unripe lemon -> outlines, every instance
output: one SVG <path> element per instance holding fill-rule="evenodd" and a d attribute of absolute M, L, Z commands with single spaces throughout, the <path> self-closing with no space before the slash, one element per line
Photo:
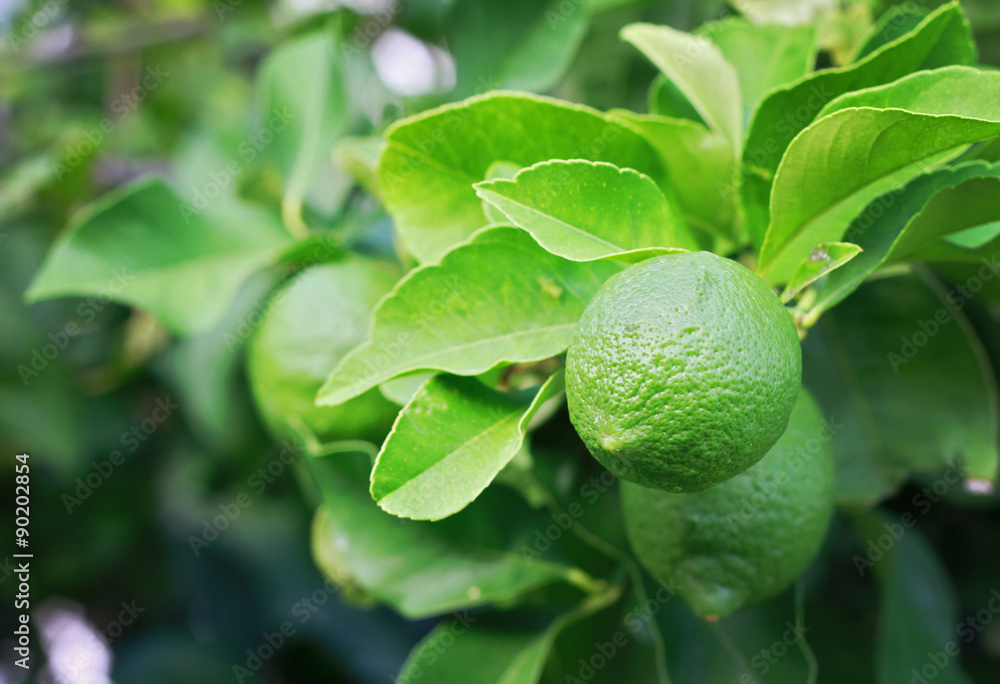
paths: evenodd
<path fill-rule="evenodd" d="M 398 408 L 374 389 L 339 406 L 318 408 L 314 402 L 316 394 L 328 375 L 346 353 L 367 339 L 373 306 L 393 287 L 397 275 L 391 267 L 360 257 L 351 257 L 343 261 L 316 266 L 303 271 L 275 294 L 259 327 L 249 345 L 248 368 L 253 394 L 265 421 L 277 434 L 294 436 L 303 424 L 322 442 L 352 438 L 381 442 L 390 429 Z"/>
<path fill-rule="evenodd" d="M 646 569 L 660 581 L 674 586 L 701 618 L 714 619 L 782 592 L 807 568 L 820 547 L 832 513 L 835 472 L 830 433 L 810 395 L 803 389 L 784 435 L 758 464 L 725 482 L 704 491 L 691 494 L 674 494 L 625 482 L 622 486 L 622 503 L 628 536 L 635 554 Z"/>
<path fill-rule="evenodd" d="M 737 475 L 761 459 L 784 432 L 801 383 L 801 349 L 794 323 L 781 302 L 765 282 L 741 264 L 706 252 L 670 254 L 645 261 L 608 279 L 586 308 L 568 351 L 566 374 L 567 395 L 571 421 L 593 456 L 618 477 L 646 486 L 676 492 L 695 492 Z"/>

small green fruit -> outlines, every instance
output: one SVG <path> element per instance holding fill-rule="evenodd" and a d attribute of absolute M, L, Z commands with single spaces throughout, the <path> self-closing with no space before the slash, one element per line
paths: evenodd
<path fill-rule="evenodd" d="M 801 353 L 798 335 L 790 315 L 766 283 L 739 263 L 705 252 L 668 255 L 648 260 L 608 279 L 587 307 L 568 351 L 566 379 L 570 419 L 593 456 L 615 475 L 641 485 L 676 492 L 694 492 L 731 478 L 759 461 L 784 432 L 801 383 Z"/>
<path fill-rule="evenodd" d="M 328 375 L 346 353 L 367 339 L 373 306 L 392 288 L 397 276 L 392 268 L 368 259 L 352 257 L 343 261 L 316 266 L 301 273 L 275 294 L 260 326 L 249 344 L 248 370 L 255 399 L 266 422 L 279 435 L 293 436 L 299 432 L 296 426 L 305 426 L 322 442 L 344 439 L 363 439 L 381 443 L 391 426 L 398 409 L 375 389 L 336 407 L 317 407 L 314 403 L 316 393 Z"/>
<path fill-rule="evenodd" d="M 835 471 L 829 432 L 813 400 L 803 388 L 784 435 L 758 464 L 725 482 L 704 491 L 691 494 L 674 494 L 625 482 L 622 486 L 622 502 L 627 532 L 635 554 L 646 569 L 661 582 L 671 582 L 700 617 L 712 620 L 780 593 L 807 568 L 820 547 L 832 513 Z"/>

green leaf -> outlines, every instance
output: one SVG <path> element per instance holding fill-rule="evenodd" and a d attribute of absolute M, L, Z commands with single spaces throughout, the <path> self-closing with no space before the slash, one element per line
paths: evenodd
<path fill-rule="evenodd" d="M 871 28 L 869 34 L 859 47 L 852 61 L 857 62 L 862 60 L 883 46 L 917 29 L 927 16 L 926 9 L 910 5 L 897 5 L 889 8 L 879 19 L 875 26 Z"/>
<path fill-rule="evenodd" d="M 611 164 L 580 161 L 554 161 L 541 163 L 521 171 L 511 180 L 499 179 L 478 183 L 474 186 L 478 195 L 502 212 L 510 222 L 527 231 L 549 252 L 573 261 L 588 261 L 611 258 L 631 262 L 674 251 L 697 249 L 697 243 L 690 234 L 678 209 L 649 177 L 630 169 L 621 169 Z"/>
<path fill-rule="evenodd" d="M 307 200 L 325 213 L 333 213 L 350 188 L 349 179 L 334 166 L 331 152 L 335 141 L 348 130 L 351 122 L 343 64 L 344 46 L 338 31 L 331 28 L 297 37 L 280 45 L 267 55 L 258 75 L 257 86 L 261 113 L 261 129 L 254 137 L 254 145 L 266 145 L 263 152 L 276 160 L 284 178 L 283 218 L 290 228 L 304 234 L 307 230 L 301 216 L 303 203 Z M 268 142 L 263 130 L 270 130 L 274 141 Z"/>
<path fill-rule="evenodd" d="M 707 24 L 699 30 L 699 34 L 709 38 L 719 49 L 726 60 L 735 68 L 739 82 L 743 105 L 743 120 L 748 121 L 764 95 L 773 89 L 800 79 L 812 71 L 817 54 L 816 31 L 813 26 L 753 25 L 742 19 L 731 18 Z"/>
<path fill-rule="evenodd" d="M 368 455 L 339 454 L 309 461 L 325 502 L 314 520 L 312 535 L 313 554 L 320 567 L 334 580 L 387 603 L 407 617 L 418 618 L 489 603 L 513 601 L 526 592 L 582 573 L 572 568 L 545 560 L 527 558 L 520 550 L 524 544 L 533 544 L 534 532 L 552 521 L 542 513 L 531 511 L 513 491 L 499 487 L 488 490 L 466 510 L 443 521 L 431 523 L 402 520 L 379 509 L 367 490 L 369 459 Z"/>
<path fill-rule="evenodd" d="M 503 362 L 528 362 L 541 360 L 564 351 L 588 301 L 604 281 L 621 267 L 608 262 L 574 263 L 548 253 L 523 230 L 499 226 L 480 232 L 473 240 L 447 254 L 438 265 L 423 266 L 409 273 L 377 307 L 369 341 L 351 351 L 336 367 L 320 391 L 316 401 L 322 405 L 336 405 L 394 377 L 419 371 L 436 370 L 463 375 L 479 374 Z"/>
<path fill-rule="evenodd" d="M 991 368 L 955 301 L 964 306 L 954 293 L 936 292 L 915 276 L 878 279 L 864 285 L 848 300 L 824 316 L 810 332 L 803 345 L 804 380 L 830 418 L 838 466 L 837 501 L 848 506 L 870 506 L 897 489 L 911 472 L 936 472 L 958 456 L 964 461 L 966 480 L 994 481 L 998 465 L 996 389 Z"/>
<path fill-rule="evenodd" d="M 781 297 L 782 301 L 786 303 L 792 300 L 813 283 L 854 259 L 863 250 L 857 244 L 849 243 L 830 242 L 817 245 L 794 273 Z"/>
<path fill-rule="evenodd" d="M 626 26 L 621 33 L 622 38 L 636 47 L 660 69 L 686 97 L 712 130 L 738 150 L 742 139 L 742 123 L 740 86 L 736 70 L 725 58 L 722 52 L 706 38 L 675 30 L 670 27 L 639 23 Z"/>
<path fill-rule="evenodd" d="M 662 74 L 658 74 L 651 83 L 648 96 L 650 113 L 673 119 L 685 120 L 700 124 L 707 129 L 707 126 L 701 116 L 685 96 L 672 81 Z M 731 150 L 731 146 L 726 142 L 726 147 Z"/>
<path fill-rule="evenodd" d="M 458 512 L 475 499 L 520 449 L 530 420 L 544 402 L 560 394 L 563 386 L 562 373 L 551 376 L 527 405 L 511 395 L 491 390 L 474 378 L 442 375 L 428 381 L 400 413 L 390 434 L 377 458 L 371 480 L 371 494 L 382 509 L 400 517 L 424 520 L 437 520 Z"/>
<path fill-rule="evenodd" d="M 448 46 L 456 66 L 456 87 L 452 97 L 463 98 L 497 88 L 544 92 L 550 90 L 557 84 L 570 65 L 589 25 L 589 12 L 578 3 L 568 5 L 559 0 L 510 0 L 500 3 L 477 0 L 458 0 L 451 11 L 446 32 Z"/>
<path fill-rule="evenodd" d="M 338 141 L 334 148 L 334 158 L 355 180 L 371 194 L 376 197 L 380 197 L 380 189 L 378 181 L 378 163 L 382 151 L 383 141 L 379 135 L 369 137 L 345 137 Z"/>
<path fill-rule="evenodd" d="M 472 623 L 466 618 L 453 620 L 440 624 L 411 652 L 398 678 L 400 682 L 413 681 L 426 677 L 435 682 L 462 682 L 466 684 L 534 684 L 540 680 L 547 658 L 557 637 L 568 626 L 607 607 L 618 598 L 619 590 L 611 589 L 587 599 L 580 606 L 534 628 L 532 624 L 538 622 L 538 616 L 524 615 L 509 616 L 503 615 L 475 616 Z"/>
<path fill-rule="evenodd" d="M 840 97 L 823 111 L 826 115 L 800 134 L 789 147 L 777 173 L 771 195 L 771 221 L 760 254 L 760 273 L 772 283 L 783 282 L 817 242 L 838 240 L 864 207 L 891 188 L 899 187 L 964 146 L 1000 135 L 1000 113 L 995 104 L 1000 94 L 1000 73 L 990 73 L 964 67 L 950 67 L 934 71 L 918 73 L 889 85 Z"/>
<path fill-rule="evenodd" d="M 25 295 L 32 302 L 60 296 L 101 296 L 149 310 L 176 333 L 189 334 L 207 330 L 226 310 L 242 283 L 255 271 L 267 264 L 289 241 L 288 235 L 266 222 L 239 224 L 209 223 L 181 202 L 161 180 L 151 179 L 113 192 L 80 212 L 56 242 Z"/>
<path fill-rule="evenodd" d="M 409 250 L 422 262 L 434 261 L 487 223 L 472 184 L 485 179 L 487 171 L 497 159 L 523 167 L 553 159 L 580 159 L 611 162 L 622 168 L 632 168 L 660 181 L 663 172 L 656 152 L 641 134 L 598 111 L 541 97 L 510 93 L 495 93 L 436 109 L 397 123 L 388 130 L 379 173 L 385 204 L 396 223 L 398 231 Z"/>
<path fill-rule="evenodd" d="M 879 684 L 908 684 L 921 680 L 913 675 L 930 663 L 929 654 L 943 653 L 948 645 L 960 646 L 955 626 L 960 618 L 960 605 L 945 571 L 932 548 L 917 529 L 904 529 L 902 536 L 895 539 L 891 547 L 874 563 L 874 573 L 880 588 L 880 598 L 876 658 L 876 671 Z M 893 539 L 890 529 L 903 527 L 899 520 L 880 513 L 855 516 L 855 523 L 865 546 L 870 542 L 878 544 L 883 537 Z M 944 667 L 935 667 L 933 680 L 945 684 L 970 684 L 956 653 Z M 856 555 L 855 561 L 861 571 L 867 569 L 864 556 Z"/>
<path fill-rule="evenodd" d="M 734 184 L 736 160 L 733 150 L 726 142 L 700 123 L 683 119 L 674 119 L 651 115 L 639 115 L 623 110 L 613 110 L 611 114 L 626 121 L 643 133 L 658 152 L 666 172 L 668 186 L 672 189 L 689 223 L 711 234 L 731 238 L 738 211 Z"/>
<path fill-rule="evenodd" d="M 761 103 L 750 125 L 743 150 L 743 172 L 741 194 L 750 236 L 757 245 L 762 244 L 768 224 L 771 190 L 775 174 L 789 145 L 796 136 L 810 125 L 822 108 L 833 99 L 848 92 L 889 83 L 916 71 L 957 64 L 970 65 L 975 62 L 975 51 L 969 27 L 960 5 L 954 1 L 936 10 L 914 31 L 880 48 L 860 62 L 842 68 L 824 70 L 772 93 Z"/>
<path fill-rule="evenodd" d="M 983 162 L 972 162 L 958 166 L 942 168 L 918 177 L 901 190 L 891 192 L 873 201 L 852 224 L 845 236 L 865 250 L 857 259 L 830 276 L 818 289 L 818 296 L 813 309 L 813 316 L 829 309 L 849 295 L 869 276 L 884 264 L 907 258 L 923 246 L 944 235 L 982 224 L 1000 216 L 1000 207 L 992 200 L 1000 190 L 1000 165 L 992 166 Z"/>

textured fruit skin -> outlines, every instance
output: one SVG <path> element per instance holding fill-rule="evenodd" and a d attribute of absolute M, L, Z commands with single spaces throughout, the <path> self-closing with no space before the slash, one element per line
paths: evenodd
<path fill-rule="evenodd" d="M 801 347 L 791 316 L 765 282 L 739 263 L 705 252 L 666 255 L 643 262 L 608 279 L 585 310 L 567 354 L 566 383 L 571 422 L 594 457 L 614 474 L 627 481 L 675 492 L 695 492 L 730 478 L 760 460 L 784 432 L 801 383 Z"/>
<path fill-rule="evenodd" d="M 806 569 L 821 546 L 833 509 L 835 469 L 829 432 L 814 401 L 803 388 L 784 436 L 758 464 L 725 482 L 695 494 L 675 494 L 622 482 L 622 502 L 628 538 L 639 561 L 660 582 L 671 582 L 701 618 L 713 619 L 780 593 Z"/>
<path fill-rule="evenodd" d="M 267 424 L 280 435 L 293 436 L 298 433 L 296 426 L 301 422 L 322 442 L 344 439 L 366 439 L 380 444 L 388 432 L 399 409 L 374 389 L 339 406 L 318 408 L 314 403 L 315 395 L 326 378 L 344 355 L 367 338 L 373 306 L 394 286 L 397 275 L 391 267 L 360 257 L 351 257 L 343 261 L 316 266 L 303 271 L 276 293 L 249 345 L 248 370 L 255 400 Z"/>

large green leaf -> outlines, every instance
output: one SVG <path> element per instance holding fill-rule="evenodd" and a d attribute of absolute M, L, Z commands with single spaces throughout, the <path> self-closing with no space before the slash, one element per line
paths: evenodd
<path fill-rule="evenodd" d="M 559 0 L 508 0 L 504 2 L 483 2 L 479 0 L 457 0 L 451 11 L 446 32 L 449 50 L 456 63 L 456 88 L 453 96 L 460 98 L 482 93 L 486 90 L 500 88 L 544 92 L 556 85 L 569 66 L 589 24 L 589 12 L 577 4 L 568 5 Z"/>
<path fill-rule="evenodd" d="M 622 38 L 636 47 L 658 67 L 686 97 L 710 128 L 737 150 L 742 138 L 742 121 L 740 85 L 736 70 L 725 58 L 720 50 L 709 39 L 662 26 L 647 24 L 630 24 L 621 31 Z"/>
<path fill-rule="evenodd" d="M 926 18 L 928 13 L 926 9 L 913 5 L 896 5 L 889 8 L 870 29 L 868 34 L 857 50 L 852 61 L 859 62 L 886 44 L 895 40 L 917 29 Z"/>
<path fill-rule="evenodd" d="M 316 514 L 312 535 L 313 554 L 318 564 L 333 580 L 387 603 L 407 617 L 423 617 L 494 602 L 508 602 L 533 589 L 565 578 L 580 571 L 546 560 L 526 558 L 519 550 L 523 544 L 532 544 L 535 531 L 551 521 L 544 514 L 530 510 L 510 489 L 494 487 L 459 514 L 435 523 L 402 520 L 379 509 L 367 489 L 369 459 L 368 455 L 339 454 L 309 461 L 325 503 Z"/>
<path fill-rule="evenodd" d="M 889 193 L 873 201 L 852 224 L 845 236 L 865 250 L 860 256 L 828 277 L 819 288 L 813 311 L 817 314 L 837 304 L 857 288 L 870 275 L 885 263 L 905 258 L 923 246 L 944 235 L 982 224 L 1000 217 L 1000 203 L 995 199 L 1000 193 L 1000 165 L 990 165 L 984 162 L 973 162 L 954 167 L 942 168 L 916 178 L 903 189 Z"/>
<path fill-rule="evenodd" d="M 473 501 L 490 483 L 521 447 L 529 422 L 544 402 L 560 394 L 563 386 L 562 374 L 558 373 L 550 378 L 527 404 L 514 396 L 490 389 L 474 378 L 444 375 L 438 376 L 426 383 L 400 413 L 392 430 L 377 458 L 371 480 L 371 493 L 382 509 L 397 516 L 423 520 L 436 520 L 456 513 Z"/>
<path fill-rule="evenodd" d="M 72 295 L 103 297 L 149 310 L 174 331 L 185 334 L 207 330 L 226 310 L 242 283 L 255 271 L 268 263 L 290 240 L 288 235 L 268 222 L 250 222 L 237 225 L 205 221 L 197 212 L 190 211 L 162 181 L 153 178 L 112 193 L 80 212 L 56 242 L 25 295 L 29 301 Z"/>
<path fill-rule="evenodd" d="M 739 82 L 743 105 L 743 120 L 749 120 L 758 103 L 767 92 L 802 78 L 813 69 L 817 53 L 816 30 L 813 26 L 754 25 L 742 19 L 730 18 L 707 24 L 698 32 L 710 39 L 720 50 L 727 61 L 735 68 Z"/>
<path fill-rule="evenodd" d="M 954 308 L 955 296 L 944 297 L 914 276 L 878 279 L 859 288 L 854 296 L 824 316 L 804 341 L 804 380 L 830 418 L 838 467 L 837 499 L 850 506 L 869 506 L 894 491 L 911 472 L 940 470 L 957 456 L 965 462 L 965 480 L 995 481 L 998 464 L 997 441 L 997 402 L 992 370 L 962 313 Z"/>
<path fill-rule="evenodd" d="M 475 184 L 477 195 L 501 211 L 510 222 L 527 231 L 549 252 L 574 261 L 587 261 L 610 258 L 633 262 L 678 249 L 697 249 L 698 245 L 689 232 L 677 207 L 650 178 L 631 169 L 621 169 L 611 164 L 580 161 L 555 161 L 542 163 L 521 171 L 512 180 L 498 179 Z"/>
<path fill-rule="evenodd" d="M 320 390 L 317 400 L 320 405 L 336 405 L 394 377 L 419 371 L 438 370 L 464 375 L 480 374 L 502 362 L 531 362 L 563 352 L 587 303 L 603 282 L 622 267 L 608 262 L 575 263 L 547 253 L 524 230 L 499 226 L 479 233 L 471 242 L 448 253 L 440 264 L 421 267 L 408 274 L 376 308 L 370 339 L 343 358 Z"/>
<path fill-rule="evenodd" d="M 743 151 L 742 199 L 750 235 L 757 244 L 761 244 L 770 219 L 769 210 L 772 184 L 780 163 L 789 145 L 796 136 L 812 123 L 819 111 L 834 98 L 852 91 L 889 83 L 916 71 L 958 64 L 969 65 L 975 62 L 975 50 L 968 24 L 959 3 L 952 2 L 935 11 L 913 32 L 883 46 L 858 63 L 837 69 L 824 70 L 771 93 L 760 105 L 749 127 Z"/>
<path fill-rule="evenodd" d="M 593 109 L 545 98 L 511 93 L 495 93 L 436 109 L 397 123 L 388 130 L 379 172 L 384 201 L 405 244 L 421 262 L 434 261 L 486 224 L 481 203 L 471 185 L 487 178 L 488 169 L 498 161 L 522 167 L 553 159 L 581 159 L 612 162 L 620 167 L 636 169 L 660 181 L 662 169 L 656 152 L 639 132 Z"/>
<path fill-rule="evenodd" d="M 927 678 L 914 676 L 926 667 L 933 671 L 932 681 L 947 684 L 970 684 L 962 668 L 958 652 L 961 644 L 955 627 L 959 618 L 960 606 L 950 582 L 933 549 L 912 525 L 882 514 L 857 515 L 855 521 L 860 536 L 864 539 L 865 555 L 855 555 L 855 563 L 861 573 L 867 573 L 871 562 L 880 590 L 880 599 L 876 659 L 876 671 L 879 684 L 911 684 Z M 885 551 L 883 539 L 889 539 L 893 544 Z"/>
<path fill-rule="evenodd" d="M 735 183 L 736 157 L 728 143 L 700 123 L 685 119 L 669 118 L 653 115 L 639 115 L 623 110 L 613 110 L 612 115 L 622 118 L 641 131 L 660 154 L 669 184 L 689 223 L 711 234 L 731 237 L 738 210 Z"/>
<path fill-rule="evenodd" d="M 318 208 L 332 213 L 350 187 L 350 180 L 333 164 L 332 149 L 335 141 L 348 130 L 351 123 L 343 67 L 344 46 L 334 30 L 324 30 L 297 37 L 280 45 L 269 54 L 261 66 L 257 82 L 260 109 L 259 130 L 253 131 L 246 147 L 275 159 L 284 179 L 283 216 L 291 228 L 306 231 L 301 215 L 303 201 L 309 200 Z"/>
<path fill-rule="evenodd" d="M 539 681 L 548 656 L 557 637 L 567 626 L 607 607 L 618 597 L 619 592 L 613 588 L 589 598 L 577 608 L 534 626 L 540 616 L 522 615 L 509 616 L 503 615 L 477 616 L 473 627 L 464 619 L 450 620 L 439 625 L 412 651 L 399 677 L 399 681 L 413 681 L 426 677 L 435 682 L 462 682 L 466 684 L 534 684 Z"/>
<path fill-rule="evenodd" d="M 964 67 L 951 67 L 912 75 L 889 85 L 846 95 L 824 109 L 825 116 L 801 133 L 789 147 L 776 175 L 771 197 L 771 221 L 760 254 L 760 272 L 772 283 L 783 282 L 817 242 L 840 240 L 852 220 L 875 198 L 917 176 L 963 146 L 1000 135 L 1000 110 L 995 106 L 1000 93 L 1000 75 Z"/>

